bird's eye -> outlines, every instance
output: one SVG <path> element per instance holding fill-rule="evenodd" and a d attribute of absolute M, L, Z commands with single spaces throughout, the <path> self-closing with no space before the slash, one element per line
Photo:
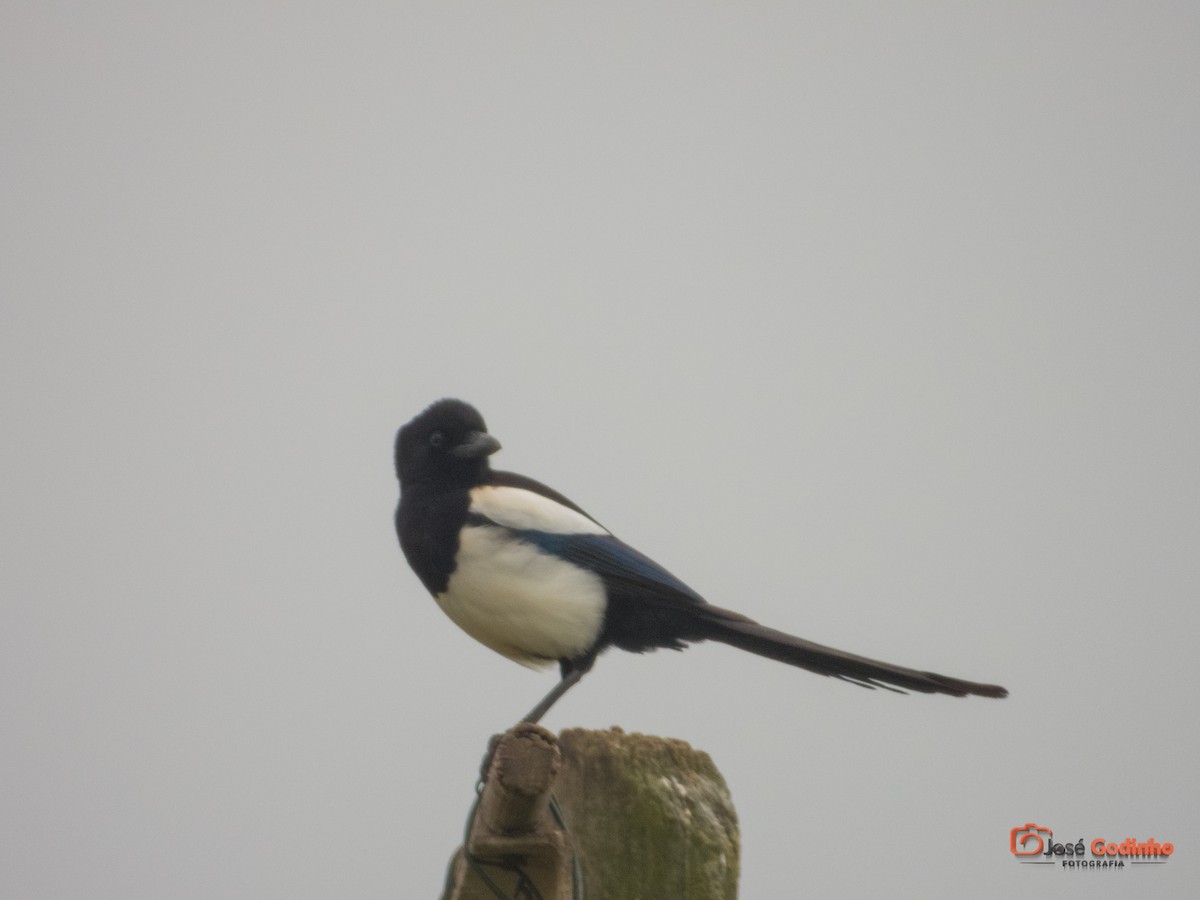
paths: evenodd
<path fill-rule="evenodd" d="M 434 431 L 429 438 L 429 446 L 436 448 L 442 446 L 445 440 L 445 437 L 443 433 L 439 431 Z"/>

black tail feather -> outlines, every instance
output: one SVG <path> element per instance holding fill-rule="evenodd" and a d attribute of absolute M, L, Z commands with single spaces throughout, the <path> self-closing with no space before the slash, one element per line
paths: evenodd
<path fill-rule="evenodd" d="M 739 614 L 706 604 L 699 612 L 706 626 L 704 637 L 772 659 L 869 688 L 880 688 L 900 693 L 908 691 L 944 694 L 958 697 L 971 695 L 1001 699 L 1009 694 L 1002 686 L 978 683 L 874 660 L 805 640 L 759 624 Z"/>

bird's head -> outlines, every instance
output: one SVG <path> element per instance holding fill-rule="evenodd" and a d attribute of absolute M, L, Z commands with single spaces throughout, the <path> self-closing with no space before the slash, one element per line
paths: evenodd
<path fill-rule="evenodd" d="M 488 456 L 500 449 L 500 442 L 488 433 L 483 418 L 475 408 L 460 400 L 447 398 L 434 403 L 400 429 L 396 438 L 395 459 L 397 475 L 402 487 L 423 481 L 468 486 L 478 483 L 489 467 Z"/>

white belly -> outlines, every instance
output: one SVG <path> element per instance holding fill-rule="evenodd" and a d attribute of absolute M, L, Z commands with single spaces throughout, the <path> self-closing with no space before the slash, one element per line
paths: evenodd
<path fill-rule="evenodd" d="M 605 605 L 605 592 L 601 578 L 516 539 L 508 529 L 491 526 L 466 527 L 461 533 L 456 567 L 445 591 L 435 597 L 444 612 L 469 635 L 502 655 L 533 668 L 541 668 L 561 658 L 575 658 L 588 651 L 602 630 Z"/>

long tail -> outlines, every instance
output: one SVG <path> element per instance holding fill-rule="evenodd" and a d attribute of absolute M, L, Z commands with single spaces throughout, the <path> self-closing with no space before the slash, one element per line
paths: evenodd
<path fill-rule="evenodd" d="M 874 660 L 805 640 L 762 625 L 737 613 L 707 604 L 699 612 L 706 626 L 704 637 L 778 661 L 870 688 L 877 687 L 902 693 L 906 690 L 961 696 L 972 695 L 995 698 L 1007 697 L 1008 691 L 1002 686 L 978 683 Z"/>

